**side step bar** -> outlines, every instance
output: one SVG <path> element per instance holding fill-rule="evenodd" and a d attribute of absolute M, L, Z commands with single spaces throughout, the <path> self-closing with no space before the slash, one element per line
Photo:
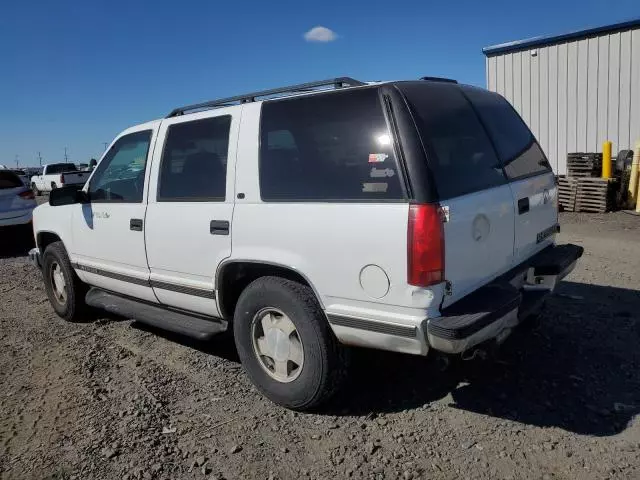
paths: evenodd
<path fill-rule="evenodd" d="M 105 310 L 114 314 L 133 319 L 141 323 L 200 340 L 208 340 L 212 337 L 227 330 L 227 322 L 221 319 L 169 309 L 169 308 L 121 296 L 96 288 L 91 288 L 84 299 L 89 306 Z"/>

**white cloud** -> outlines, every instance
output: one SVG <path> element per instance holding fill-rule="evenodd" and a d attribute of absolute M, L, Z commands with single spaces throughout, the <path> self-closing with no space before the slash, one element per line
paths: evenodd
<path fill-rule="evenodd" d="M 325 43 L 330 42 L 336 40 L 338 36 L 335 32 L 330 29 L 323 26 L 316 26 L 311 29 L 304 34 L 304 39 L 309 42 L 318 42 Z"/>

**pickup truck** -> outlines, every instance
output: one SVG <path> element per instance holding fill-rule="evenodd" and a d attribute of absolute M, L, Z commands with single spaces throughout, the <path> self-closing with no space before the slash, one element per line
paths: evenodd
<path fill-rule="evenodd" d="M 258 389 L 277 404 L 300 410 L 314 409 L 336 392 L 347 377 L 350 347 L 358 346 L 408 354 L 474 357 L 476 352 L 501 344 L 519 324 L 536 319 L 556 285 L 573 270 L 583 251 L 581 246 L 555 243 L 558 224 L 556 180 L 545 155 L 528 127 L 503 97 L 478 88 L 436 79 L 371 84 L 344 77 L 217 100 L 175 109 L 166 117 L 126 129 L 115 139 L 82 189 L 68 187 L 52 190 L 48 203 L 35 208 L 33 223 L 37 247 L 28 252 L 32 261 L 41 267 L 47 295 L 56 314 L 69 321 L 84 321 L 95 308 L 203 341 L 224 332 L 232 333 L 244 370 Z"/>
<path fill-rule="evenodd" d="M 71 163 L 59 163 L 55 164 L 44 165 L 43 174 L 31 177 L 31 188 L 38 196 L 43 192 L 47 192 L 63 186 L 75 185 L 79 186 L 83 185 L 90 176 L 90 172 L 80 172 L 75 165 Z"/>

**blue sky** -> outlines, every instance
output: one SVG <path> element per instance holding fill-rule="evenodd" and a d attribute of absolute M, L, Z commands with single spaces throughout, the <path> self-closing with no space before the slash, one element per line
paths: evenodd
<path fill-rule="evenodd" d="M 44 162 L 61 161 L 67 146 L 70 161 L 81 162 L 101 155 L 105 143 L 128 126 L 165 115 L 176 106 L 240 93 L 318 79 L 346 75 L 365 80 L 418 78 L 425 75 L 454 77 L 462 82 L 485 86 L 483 46 L 535 36 L 559 33 L 626 20 L 640 15 L 638 0 L 588 0 L 470 1 L 373 1 L 326 0 L 322 2 L 184 0 L 143 2 L 74 0 L 42 1 L 4 2 L 0 23 L 0 164 L 14 165 L 17 154 L 21 165 L 37 165 L 37 152 L 41 151 Z M 331 42 L 308 42 L 302 36 L 315 26 L 325 26 L 338 36 Z"/>

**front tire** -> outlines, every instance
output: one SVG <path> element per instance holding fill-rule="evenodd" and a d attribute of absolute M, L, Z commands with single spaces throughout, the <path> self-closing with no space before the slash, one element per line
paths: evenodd
<path fill-rule="evenodd" d="M 51 244 L 47 247 L 43 255 L 42 268 L 46 292 L 52 306 L 58 315 L 67 321 L 74 322 L 81 320 L 87 309 L 84 299 L 88 289 L 87 285 L 80 281 L 72 267 L 69 258 L 62 242 L 58 241 Z"/>
<path fill-rule="evenodd" d="M 255 386 L 268 398 L 275 403 L 288 408 L 299 410 L 313 409 L 328 401 L 336 392 L 346 377 L 349 361 L 348 350 L 340 345 L 332 332 L 311 288 L 296 282 L 277 277 L 261 277 L 250 284 L 242 293 L 236 306 L 234 318 L 234 337 L 239 356 L 246 371 Z"/>

